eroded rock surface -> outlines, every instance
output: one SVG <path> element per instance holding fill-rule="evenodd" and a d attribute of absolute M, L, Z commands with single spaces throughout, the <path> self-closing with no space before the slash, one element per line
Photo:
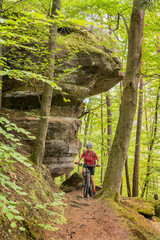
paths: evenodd
<path fill-rule="evenodd" d="M 44 163 L 49 169 L 53 178 L 64 174 L 71 171 L 74 167 L 74 160 L 76 156 L 79 152 L 81 148 L 81 144 L 77 137 L 78 130 L 81 124 L 81 121 L 75 118 L 54 117 L 50 119 L 48 129 L 46 140 L 46 148 L 44 160 Z M 36 134 L 38 123 L 38 119 L 35 117 L 18 117 L 14 116 L 13 119 L 19 127 L 22 127 L 27 130 L 33 135 L 36 136 Z M 25 148 L 29 154 L 31 154 L 34 146 L 34 141 L 29 139 L 30 138 L 25 139 L 23 140 L 25 144 Z"/>
<path fill-rule="evenodd" d="M 97 44 L 97 40 L 93 40 L 91 36 L 84 37 L 87 41 L 75 46 L 74 38 L 70 45 L 70 50 L 64 45 L 61 53 L 57 53 L 57 59 L 65 57 L 62 64 L 56 68 L 56 74 L 59 78 L 58 86 L 62 87 L 62 91 L 68 94 L 64 96 L 71 101 L 64 102 L 63 95 L 60 91 L 54 90 L 52 102 L 51 115 L 46 143 L 46 149 L 44 162 L 50 170 L 53 177 L 59 176 L 70 171 L 74 168 L 73 162 L 81 147 L 79 140 L 77 139 L 78 129 L 82 122 L 77 119 L 83 115 L 84 107 L 83 100 L 90 96 L 104 92 L 110 89 L 118 83 L 123 78 L 119 72 L 121 65 L 119 59 L 114 56 L 112 58 L 112 52 Z M 40 101 L 42 94 L 42 84 L 36 83 L 38 85 L 31 86 L 30 83 L 23 84 L 15 79 L 10 80 L 5 77 L 3 84 L 3 102 L 2 104 L 4 108 L 15 109 L 17 113 L 23 111 L 23 116 L 20 117 L 21 114 L 17 114 L 14 118 L 18 125 L 31 131 L 32 134 L 36 135 L 37 125 L 38 121 L 36 116 L 38 115 L 40 106 Z M 32 149 L 33 142 L 27 140 L 30 153 Z M 69 52 L 72 52 L 72 58 L 67 58 Z M 71 72 L 69 74 L 65 75 L 66 69 Z M 28 117 L 28 115 L 32 116 L 34 117 Z"/>

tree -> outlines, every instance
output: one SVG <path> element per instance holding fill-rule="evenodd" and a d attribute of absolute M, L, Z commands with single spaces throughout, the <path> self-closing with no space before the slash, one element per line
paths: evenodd
<path fill-rule="evenodd" d="M 116 131 L 110 154 L 108 163 L 105 175 L 103 187 L 103 196 L 112 198 L 118 201 L 119 197 L 122 178 L 122 174 L 124 165 L 126 160 L 131 132 L 136 109 L 137 101 L 137 92 L 141 66 L 141 55 L 143 36 L 143 30 L 145 10 L 140 8 L 141 1 L 137 0 L 133 0 L 133 6 L 130 23 L 130 27 L 128 37 L 128 51 L 126 71 L 124 81 L 124 87 L 121 105 L 120 110 L 120 114 Z"/>
<path fill-rule="evenodd" d="M 87 135 L 89 127 L 90 121 L 91 108 L 90 104 L 87 105 L 87 109 L 88 115 L 87 113 L 85 124 L 84 133 L 84 137 L 83 148 L 87 147 L 86 146 L 86 144 L 88 140 L 87 139 Z M 89 104 L 91 102 L 90 98 L 89 100 Z"/>
<path fill-rule="evenodd" d="M 37 163 L 41 168 L 45 151 L 45 144 L 46 136 L 48 128 L 49 119 L 52 97 L 53 88 L 47 83 L 44 84 L 44 85 L 42 101 L 41 105 L 40 118 L 38 125 L 38 127 L 35 144 L 33 154 L 33 162 Z M 48 57 L 48 74 L 50 81 L 53 81 L 54 75 L 55 59 L 56 45 L 57 31 L 58 25 L 56 19 L 58 15 L 57 9 L 58 10 L 60 10 L 60 0 L 52 0 L 51 13 L 50 17 L 54 21 L 50 24 L 49 31 L 48 52 L 49 52 Z"/>
<path fill-rule="evenodd" d="M 149 178 L 151 174 L 151 168 L 152 170 L 151 163 L 151 159 L 152 155 L 153 147 L 156 137 L 157 133 L 157 129 L 158 115 L 159 102 L 160 92 L 159 94 L 160 90 L 160 82 L 159 80 L 159 84 L 157 92 L 157 97 L 156 101 L 155 110 L 154 120 L 152 134 L 150 141 L 149 150 L 147 165 L 146 177 L 144 183 L 143 189 L 142 190 L 141 197 L 143 197 L 145 192 L 148 187 L 149 181 L 150 179 Z"/>
<path fill-rule="evenodd" d="M 125 166 L 125 173 L 126 177 L 127 189 L 128 197 L 131 197 L 131 192 L 130 181 L 129 177 L 128 164 L 128 156 L 126 157 Z"/>
<path fill-rule="evenodd" d="M 139 97 L 138 115 L 137 124 L 136 140 L 135 155 L 134 163 L 133 180 L 132 195 L 133 197 L 137 197 L 138 195 L 138 184 L 139 172 L 139 168 L 140 150 L 141 135 L 142 121 L 142 114 L 143 96 L 143 79 L 140 79 Z"/>
<path fill-rule="evenodd" d="M 103 181 L 103 157 L 104 153 L 103 155 L 104 143 L 104 133 L 103 118 L 103 94 L 101 94 L 101 138 L 102 136 L 101 145 L 101 184 Z"/>
<path fill-rule="evenodd" d="M 108 141 L 108 157 L 109 155 L 112 143 L 112 116 L 111 107 L 111 103 L 110 92 L 108 91 L 106 95 L 107 111 L 107 125 Z"/>

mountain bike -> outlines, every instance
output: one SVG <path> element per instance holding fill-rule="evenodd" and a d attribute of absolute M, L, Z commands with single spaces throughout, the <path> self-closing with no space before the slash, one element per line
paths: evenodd
<path fill-rule="evenodd" d="M 87 198 L 89 194 L 90 198 L 92 195 L 92 191 L 93 193 L 91 183 L 90 172 L 88 168 L 89 167 L 96 167 L 96 165 L 91 166 L 87 164 L 84 164 L 80 163 L 77 165 L 81 166 L 84 165 L 86 170 L 84 173 L 83 178 L 82 186 L 83 190 L 83 197 L 86 198 Z"/>

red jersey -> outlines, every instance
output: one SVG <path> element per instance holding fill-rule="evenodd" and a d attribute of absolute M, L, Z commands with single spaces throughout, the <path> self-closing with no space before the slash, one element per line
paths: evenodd
<path fill-rule="evenodd" d="M 94 160 L 98 159 L 98 157 L 95 152 L 91 151 L 90 154 L 88 151 L 84 151 L 81 156 L 82 159 L 84 156 L 84 163 L 86 163 L 92 166 L 93 165 L 95 165 L 96 161 Z"/>

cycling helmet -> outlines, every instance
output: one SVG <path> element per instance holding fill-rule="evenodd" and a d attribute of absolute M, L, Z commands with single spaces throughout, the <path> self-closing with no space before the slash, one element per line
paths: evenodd
<path fill-rule="evenodd" d="M 93 146 L 93 144 L 91 143 L 87 143 L 86 146 L 86 148 L 92 148 Z"/>

